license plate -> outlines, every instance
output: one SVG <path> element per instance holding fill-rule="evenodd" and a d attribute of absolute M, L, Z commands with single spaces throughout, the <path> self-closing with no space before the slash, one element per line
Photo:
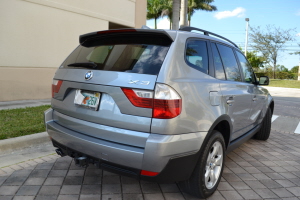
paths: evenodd
<path fill-rule="evenodd" d="M 101 94 L 99 92 L 85 91 L 77 88 L 74 100 L 74 104 L 82 106 L 96 110 L 98 110 L 98 107 L 100 99 Z"/>

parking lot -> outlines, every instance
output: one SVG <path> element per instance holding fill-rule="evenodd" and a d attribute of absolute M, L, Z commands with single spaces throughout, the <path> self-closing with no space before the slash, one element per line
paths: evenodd
<path fill-rule="evenodd" d="M 266 141 L 250 140 L 229 154 L 227 155 L 223 175 L 217 191 L 210 199 L 230 199 L 300 199 L 300 132 L 298 132 L 300 128 L 300 102 L 299 98 L 280 96 L 275 98 L 275 108 L 272 126 L 271 137 Z M 50 155 L 6 167 L 0 169 L 0 200 L 5 199 L 20 199 L 24 200 L 35 199 L 90 199 L 115 200 L 152 199 L 156 200 L 165 199 L 188 199 L 197 199 L 182 192 L 176 184 L 160 184 L 143 181 L 139 181 L 134 179 L 113 174 L 91 166 L 85 169 L 76 167 L 71 158 L 67 157 L 60 158 L 55 155 Z"/>

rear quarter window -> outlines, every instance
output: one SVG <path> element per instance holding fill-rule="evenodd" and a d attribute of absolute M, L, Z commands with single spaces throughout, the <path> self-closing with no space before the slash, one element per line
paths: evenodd
<path fill-rule="evenodd" d="M 186 44 L 185 56 L 185 60 L 187 64 L 195 69 L 207 74 L 208 74 L 208 59 L 207 42 L 201 40 L 193 39 L 189 39 Z"/>

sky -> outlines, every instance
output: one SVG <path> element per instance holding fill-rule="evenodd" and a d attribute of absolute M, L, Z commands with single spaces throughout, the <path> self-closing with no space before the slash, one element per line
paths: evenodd
<path fill-rule="evenodd" d="M 273 25 L 282 29 L 295 29 L 294 33 L 296 41 L 286 43 L 284 52 L 280 52 L 278 64 L 283 65 L 289 69 L 299 64 L 300 60 L 300 55 L 292 55 L 288 54 L 296 51 L 300 51 L 300 48 L 298 44 L 300 44 L 300 0 L 224 0 L 216 0 L 211 4 L 216 6 L 218 10 L 213 12 L 208 12 L 199 10 L 194 13 L 191 20 L 191 26 L 206 30 L 218 34 L 227 38 L 243 48 L 245 47 L 246 29 L 246 23 L 245 18 L 249 18 L 249 26 L 256 27 L 260 26 L 262 29 L 266 30 L 266 25 Z M 169 29 L 169 20 L 165 17 L 158 20 L 158 28 L 163 29 Z M 147 20 L 147 26 L 154 28 L 154 20 Z M 251 44 L 251 40 L 248 43 L 248 51 L 252 51 Z"/>

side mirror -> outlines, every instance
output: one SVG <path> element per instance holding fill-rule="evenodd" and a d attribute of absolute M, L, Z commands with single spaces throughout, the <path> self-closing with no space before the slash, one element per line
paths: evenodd
<path fill-rule="evenodd" d="M 269 85 L 269 77 L 267 76 L 262 76 L 259 78 L 259 82 L 258 85 Z"/>

